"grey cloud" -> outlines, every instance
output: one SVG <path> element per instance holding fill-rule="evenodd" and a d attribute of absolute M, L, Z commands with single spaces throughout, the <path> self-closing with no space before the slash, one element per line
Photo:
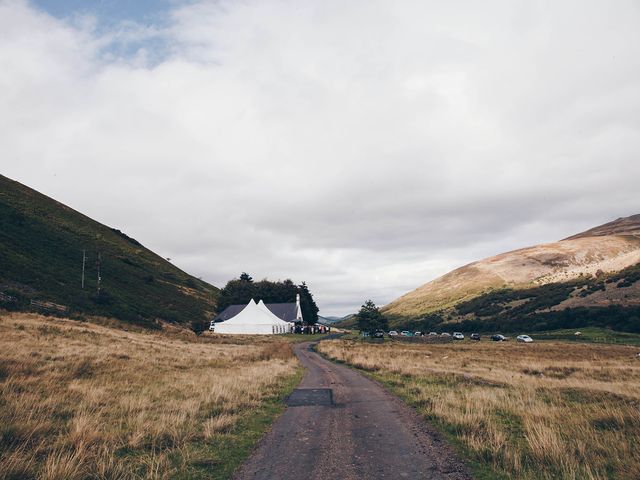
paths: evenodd
<path fill-rule="evenodd" d="M 134 237 L 183 268 L 219 286 L 245 269 L 257 277 L 306 279 L 325 315 L 350 313 L 370 297 L 380 305 L 457 266 L 490 254 L 561 238 L 639 209 L 640 91 L 640 12 L 633 1 L 614 4 L 503 2 L 375 2 L 200 1 L 178 4 L 158 26 L 126 23 L 98 31 L 89 19 L 55 20 L 24 2 L 13 0 L 0 3 L 0 113 L 2 172 Z"/>

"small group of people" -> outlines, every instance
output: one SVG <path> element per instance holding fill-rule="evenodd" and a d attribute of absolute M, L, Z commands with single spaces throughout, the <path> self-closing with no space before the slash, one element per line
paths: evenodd
<path fill-rule="evenodd" d="M 293 333 L 298 334 L 324 334 L 330 332 L 330 327 L 319 324 L 313 325 L 295 325 Z"/>

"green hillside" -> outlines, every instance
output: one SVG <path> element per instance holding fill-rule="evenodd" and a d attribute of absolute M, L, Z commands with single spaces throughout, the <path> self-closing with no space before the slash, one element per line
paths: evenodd
<path fill-rule="evenodd" d="M 88 314 L 108 316 L 147 326 L 154 326 L 156 319 L 177 323 L 205 320 L 214 310 L 219 290 L 215 287 L 189 275 L 118 230 L 103 225 L 56 201 L 0 174 L 0 308 L 19 310 L 46 310 L 72 316 Z M 83 249 L 86 253 L 84 289 L 81 287 L 83 256 Z M 101 279 L 98 292 L 98 268 Z"/>
<path fill-rule="evenodd" d="M 587 277 L 596 277 L 602 274 L 612 274 L 640 263 L 640 215 L 624 217 L 560 241 L 531 246 L 489 257 L 458 268 L 407 293 L 383 307 L 381 311 L 390 317 L 413 319 L 449 309 L 495 289 L 530 289 L 536 286 L 576 281 L 581 282 Z M 634 291 L 625 290 L 626 297 L 610 299 L 604 298 L 592 303 L 599 305 L 620 304 L 628 305 L 639 298 Z M 570 307 L 575 307 L 578 302 L 572 301 Z"/>
<path fill-rule="evenodd" d="M 458 268 L 400 297 L 381 309 L 393 329 L 413 329 L 423 331 L 497 331 L 510 332 L 593 327 L 640 333 L 640 214 L 620 218 L 557 242 L 541 244 L 512 251 L 486 258 Z"/>
<path fill-rule="evenodd" d="M 610 274 L 602 273 L 596 277 L 584 276 L 574 280 L 518 289 L 510 288 L 493 289 L 469 300 L 460 302 L 453 307 L 434 312 L 420 318 L 409 319 L 400 317 L 390 317 L 390 324 L 395 327 L 421 330 L 491 331 L 514 332 L 524 330 L 533 332 L 567 328 L 571 329 L 588 327 L 605 328 L 625 332 L 640 333 L 640 263 Z"/>

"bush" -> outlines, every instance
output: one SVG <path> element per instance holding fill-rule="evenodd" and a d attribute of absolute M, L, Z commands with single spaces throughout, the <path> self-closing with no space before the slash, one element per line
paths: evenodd
<path fill-rule="evenodd" d="M 201 335 L 208 327 L 208 322 L 205 320 L 201 320 L 195 319 L 191 321 L 191 328 L 193 332 L 197 335 Z"/>
<path fill-rule="evenodd" d="M 113 299 L 112 297 L 106 290 L 102 289 L 99 293 L 94 294 L 92 298 L 94 302 L 98 305 L 109 305 L 113 303 Z"/>

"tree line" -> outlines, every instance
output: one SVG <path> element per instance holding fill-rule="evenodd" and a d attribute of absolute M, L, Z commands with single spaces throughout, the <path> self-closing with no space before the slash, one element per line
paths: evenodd
<path fill-rule="evenodd" d="M 296 295 L 300 294 L 301 309 L 305 324 L 312 325 L 317 323 L 319 310 L 309 289 L 305 282 L 297 285 L 290 279 L 282 281 L 270 281 L 266 279 L 256 282 L 248 273 L 244 272 L 237 278 L 230 280 L 220 292 L 216 312 L 221 314 L 229 305 L 247 304 L 252 298 L 256 301 L 263 300 L 264 303 L 291 303 L 296 301 Z"/>

